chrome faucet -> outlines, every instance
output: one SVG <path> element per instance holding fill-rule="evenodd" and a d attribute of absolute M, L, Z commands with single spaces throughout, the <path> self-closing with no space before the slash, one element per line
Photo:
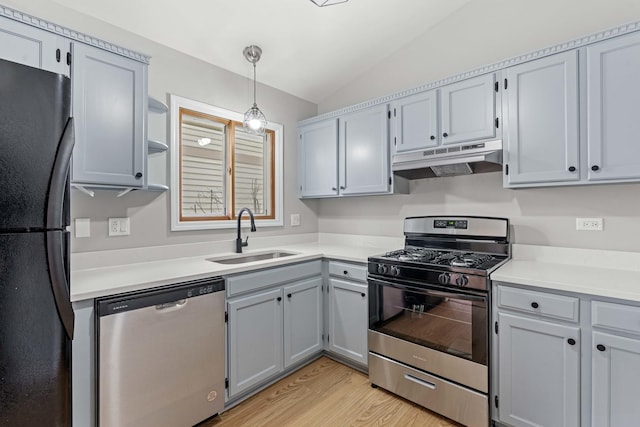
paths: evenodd
<path fill-rule="evenodd" d="M 248 235 L 244 243 L 241 236 L 241 218 L 244 212 L 248 213 L 250 217 L 251 227 L 251 232 L 255 232 L 256 228 L 253 214 L 250 209 L 245 207 L 240 210 L 237 216 L 237 230 L 236 249 L 236 253 L 242 253 L 242 247 L 248 246 Z"/>

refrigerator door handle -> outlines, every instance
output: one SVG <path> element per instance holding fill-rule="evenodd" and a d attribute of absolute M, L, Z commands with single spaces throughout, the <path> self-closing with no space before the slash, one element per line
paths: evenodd
<path fill-rule="evenodd" d="M 73 338 L 75 317 L 70 299 L 69 288 L 65 271 L 65 263 L 63 255 L 64 240 L 64 233 L 60 231 L 49 231 L 46 233 L 47 257 L 49 273 L 52 290 L 58 314 L 68 336 L 71 341 Z"/>
<path fill-rule="evenodd" d="M 49 185 L 46 216 L 46 228 L 51 229 L 59 229 L 63 227 L 64 205 L 65 192 L 67 188 L 67 184 L 70 162 L 75 142 L 73 126 L 73 118 L 69 118 L 66 125 L 61 138 L 56 155 Z"/>

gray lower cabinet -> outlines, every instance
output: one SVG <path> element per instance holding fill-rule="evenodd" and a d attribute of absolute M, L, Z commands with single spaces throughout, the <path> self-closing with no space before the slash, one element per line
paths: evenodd
<path fill-rule="evenodd" d="M 580 347 L 579 343 L 580 331 L 578 327 L 559 324 L 501 312 L 498 316 L 499 332 L 499 420 L 513 426 L 580 426 Z"/>
<path fill-rule="evenodd" d="M 67 59 L 71 44 L 69 40 L 50 32 L 46 31 L 5 18 L 0 17 L 0 59 L 7 60 L 29 66 L 69 76 L 70 70 Z"/>
<path fill-rule="evenodd" d="M 322 351 L 322 290 L 321 261 L 313 261 L 274 268 L 227 278 L 228 314 L 227 337 L 228 357 L 228 399 L 234 399 L 275 378 L 289 367 L 312 357 Z"/>
<path fill-rule="evenodd" d="M 316 277 L 283 288 L 284 296 L 284 367 L 286 368 L 322 350 L 322 332 L 323 328 L 322 301 L 322 277 Z"/>
<path fill-rule="evenodd" d="M 236 299 L 228 302 L 228 337 L 229 397 L 234 396 L 258 384 L 283 370 L 283 330 L 282 289 L 275 289 Z"/>
<path fill-rule="evenodd" d="M 638 393 L 640 381 L 640 307 L 623 304 L 599 301 L 592 301 L 592 325 L 593 329 L 591 346 L 592 368 L 592 427 L 621 427 L 637 425 L 640 418 L 640 406 L 638 402 Z"/>
<path fill-rule="evenodd" d="M 328 347 L 329 351 L 364 366 L 368 363 L 367 333 L 368 325 L 368 289 L 367 284 L 329 277 L 329 318 Z"/>
<path fill-rule="evenodd" d="M 147 145 L 146 127 L 147 105 L 147 65 L 140 62 L 81 43 L 74 43 L 72 68 L 73 113 L 75 119 L 76 143 L 73 154 L 71 179 L 73 184 L 84 185 L 142 188 L 145 182 Z"/>

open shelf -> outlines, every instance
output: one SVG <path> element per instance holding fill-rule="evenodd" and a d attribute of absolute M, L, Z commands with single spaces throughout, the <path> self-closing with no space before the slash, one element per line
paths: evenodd
<path fill-rule="evenodd" d="M 160 141 L 152 139 L 148 139 L 148 153 L 151 154 L 163 152 L 167 151 L 168 147 L 167 144 L 164 143 Z"/>
<path fill-rule="evenodd" d="M 148 97 L 148 108 L 150 112 L 161 114 L 169 112 L 168 111 L 168 106 L 163 102 L 152 97 Z"/>

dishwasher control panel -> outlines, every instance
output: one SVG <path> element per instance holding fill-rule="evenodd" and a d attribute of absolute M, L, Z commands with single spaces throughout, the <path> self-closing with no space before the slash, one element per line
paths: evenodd
<path fill-rule="evenodd" d="M 98 316 L 106 316 L 125 312 L 151 306 L 159 308 L 167 308 L 172 306 L 181 305 L 189 298 L 193 298 L 218 292 L 225 290 L 225 281 L 221 278 L 205 279 L 182 283 L 156 289 L 116 296 L 98 300 L 96 302 Z"/>

